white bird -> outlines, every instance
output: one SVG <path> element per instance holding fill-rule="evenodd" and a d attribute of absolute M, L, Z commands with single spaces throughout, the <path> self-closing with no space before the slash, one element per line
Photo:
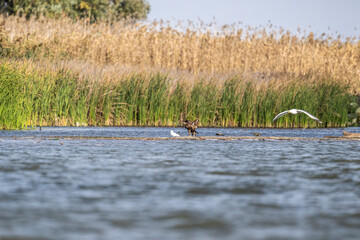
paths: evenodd
<path fill-rule="evenodd" d="M 290 109 L 292 110 L 287 110 L 280 113 L 272 120 L 274 121 L 280 117 L 286 114 L 290 113 L 295 115 L 296 114 L 300 113 L 304 113 L 310 117 L 311 118 L 320 123 L 322 123 L 319 119 L 314 116 L 303 110 L 297 109 Z"/>
<path fill-rule="evenodd" d="M 170 132 L 171 136 L 175 137 L 179 137 L 180 135 L 176 133 L 172 130 Z"/>

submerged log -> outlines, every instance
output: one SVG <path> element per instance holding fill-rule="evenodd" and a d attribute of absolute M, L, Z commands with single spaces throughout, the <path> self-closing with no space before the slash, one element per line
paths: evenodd
<path fill-rule="evenodd" d="M 347 138 L 349 137 L 352 138 L 360 138 L 360 133 L 354 133 L 343 131 L 343 132 L 344 137 L 348 137 Z"/>

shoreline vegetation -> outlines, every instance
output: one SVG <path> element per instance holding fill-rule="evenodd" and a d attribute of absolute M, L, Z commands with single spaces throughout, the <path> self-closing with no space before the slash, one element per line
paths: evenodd
<path fill-rule="evenodd" d="M 125 21 L 109 24 L 105 22 L 90 24 L 83 21 L 73 21 L 69 19 L 40 19 L 0 16 L 0 129 L 22 129 L 30 126 L 179 126 L 181 119 L 200 119 L 200 126 L 225 127 L 341 127 L 359 124 L 360 109 L 359 105 L 360 79 L 360 40 L 355 38 L 343 40 L 323 35 L 315 37 L 312 33 L 293 35 L 286 31 L 268 26 L 261 29 L 244 28 L 236 25 L 219 28 L 210 25 L 189 23 L 186 28 L 161 22 L 145 23 L 133 23 Z M 325 122 L 320 125 L 303 115 L 285 116 L 273 124 L 272 120 L 277 113 L 292 108 L 304 109 Z"/>

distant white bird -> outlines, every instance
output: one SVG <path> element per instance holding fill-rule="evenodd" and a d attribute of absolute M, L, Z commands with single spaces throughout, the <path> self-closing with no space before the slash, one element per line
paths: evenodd
<path fill-rule="evenodd" d="M 175 137 L 179 137 L 180 135 L 176 133 L 172 130 L 170 132 L 171 136 Z"/>
<path fill-rule="evenodd" d="M 296 114 L 300 113 L 304 113 L 310 117 L 311 118 L 320 123 L 322 123 L 319 119 L 314 116 L 303 110 L 295 109 L 290 109 L 292 110 L 287 110 L 278 114 L 273 120 L 274 121 L 280 117 L 286 114 L 290 113 L 295 115 Z"/>

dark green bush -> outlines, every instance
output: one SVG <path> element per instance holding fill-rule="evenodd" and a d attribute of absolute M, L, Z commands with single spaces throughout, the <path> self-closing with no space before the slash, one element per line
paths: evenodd
<path fill-rule="evenodd" d="M 92 23 L 102 19 L 114 21 L 124 18 L 142 19 L 146 17 L 150 10 L 150 4 L 145 0 L 6 0 L 0 2 L 0 12 L 11 15 L 17 14 L 17 15 L 29 17 L 33 16 L 37 17 L 44 16 L 54 18 L 66 16 L 76 19 L 85 19 Z"/>

